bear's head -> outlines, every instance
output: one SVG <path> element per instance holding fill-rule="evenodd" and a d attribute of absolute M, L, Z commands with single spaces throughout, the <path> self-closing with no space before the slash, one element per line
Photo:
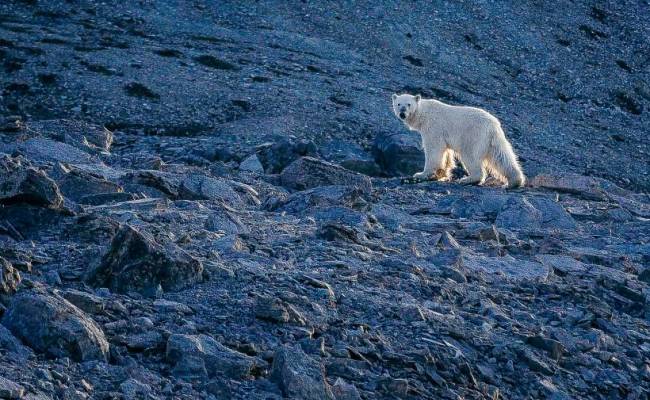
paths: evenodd
<path fill-rule="evenodd" d="M 393 94 L 392 97 L 393 106 L 393 110 L 396 116 L 403 121 L 406 121 L 416 110 L 422 97 L 419 95 L 414 96 L 409 94 L 400 94 L 402 95 Z"/>

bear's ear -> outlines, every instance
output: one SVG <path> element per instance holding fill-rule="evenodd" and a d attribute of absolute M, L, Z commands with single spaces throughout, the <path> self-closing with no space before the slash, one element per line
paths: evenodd
<path fill-rule="evenodd" d="M 416 103 L 420 101 L 421 99 L 421 94 L 420 96 L 419 94 L 415 96 L 415 99 Z"/>
<path fill-rule="evenodd" d="M 393 93 L 392 95 L 392 99 L 393 101 L 396 100 L 397 96 L 398 98 L 397 94 Z"/>

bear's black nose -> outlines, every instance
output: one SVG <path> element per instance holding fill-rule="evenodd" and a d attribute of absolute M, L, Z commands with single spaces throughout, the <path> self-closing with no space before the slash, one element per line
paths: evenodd
<path fill-rule="evenodd" d="M 400 111 L 399 116 L 401 119 L 405 119 L 406 117 L 405 113 L 403 112 L 401 112 Z"/>

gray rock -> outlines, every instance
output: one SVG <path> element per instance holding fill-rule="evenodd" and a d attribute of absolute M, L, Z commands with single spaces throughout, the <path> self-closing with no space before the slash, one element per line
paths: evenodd
<path fill-rule="evenodd" d="M 21 281 L 21 277 L 19 271 L 13 267 L 11 263 L 7 260 L 0 256 L 0 302 L 6 302 L 7 298 L 15 293 Z"/>
<path fill-rule="evenodd" d="M 159 287 L 166 291 L 175 291 L 192 285 L 202 280 L 203 265 L 173 243 L 163 246 L 157 243 L 149 234 L 139 231 L 129 225 L 123 225 L 113 239 L 100 264 L 88 273 L 86 280 L 96 287 L 107 287 L 113 291 L 119 293 L 138 292 L 144 295 L 151 296 L 156 294 Z"/>
<path fill-rule="evenodd" d="M 376 138 L 373 145 L 373 154 L 377 163 L 388 176 L 410 176 L 424 168 L 424 155 L 421 144 L 421 139 L 418 134 L 414 132 L 402 133 L 394 133 L 382 132 Z"/>
<path fill-rule="evenodd" d="M 362 147 L 355 143 L 347 141 L 337 140 L 336 139 L 326 143 L 324 147 L 319 150 L 324 159 L 334 162 L 349 170 L 372 176 L 377 176 L 381 174 L 381 169 L 374 159 L 372 155 L 364 151 Z"/>
<path fill-rule="evenodd" d="M 274 206 L 280 211 L 285 211 L 291 213 L 300 213 L 317 208 L 324 208 L 336 206 L 340 206 L 353 207 L 357 205 L 365 203 L 364 194 L 359 188 L 348 186 L 335 185 L 333 186 L 323 186 L 307 190 L 294 193 L 285 200 Z"/>
<path fill-rule="evenodd" d="M 297 190 L 303 190 L 321 186 L 342 185 L 357 188 L 367 195 L 372 191 L 372 184 L 368 177 L 346 169 L 340 166 L 311 157 L 302 157 L 292 163 L 283 170 L 280 176 L 280 180 L 283 186 Z"/>
<path fill-rule="evenodd" d="M 25 346 L 6 328 L 2 325 L 0 325 L 0 347 L 4 352 L 11 353 L 15 357 L 23 360 L 29 358 L 32 354 L 32 350 Z"/>
<path fill-rule="evenodd" d="M 239 165 L 239 169 L 245 171 L 263 174 L 264 172 L 264 168 L 257 155 L 253 154 L 243 160 Z"/>
<path fill-rule="evenodd" d="M 105 304 L 103 299 L 101 297 L 88 293 L 72 289 L 69 289 L 63 292 L 62 291 L 62 296 L 71 303 L 87 313 L 94 314 L 103 312 Z"/>
<path fill-rule="evenodd" d="M 347 383 L 341 378 L 337 378 L 337 379 L 332 387 L 332 391 L 334 396 L 337 400 L 361 400 L 361 397 L 356 387 L 352 384 Z"/>
<path fill-rule="evenodd" d="M 224 209 L 218 209 L 209 215 L 205 223 L 205 229 L 211 231 L 222 231 L 228 234 L 234 234 L 249 233 L 250 231 L 239 218 L 233 213 Z"/>
<path fill-rule="evenodd" d="M 495 223 L 496 227 L 518 230 L 557 229 L 575 229 L 576 223 L 561 205 L 547 198 L 537 197 L 532 198 L 520 197 L 511 197 L 503 207 L 496 218 Z"/>
<path fill-rule="evenodd" d="M 22 399 L 25 393 L 25 389 L 20 385 L 4 377 L 0 376 L 0 399 L 17 400 Z"/>
<path fill-rule="evenodd" d="M 179 197 L 184 199 L 195 200 L 222 200 L 227 204 L 233 206 L 240 206 L 243 204 L 240 196 L 233 188 L 230 183 L 224 180 L 197 174 L 193 174 L 186 177 L 181 183 L 179 190 Z"/>
<path fill-rule="evenodd" d="M 68 144 L 45 138 L 32 138 L 20 144 L 18 147 L 19 152 L 31 160 L 39 164 L 59 162 L 73 164 L 87 164 L 102 165 L 101 161 L 96 157 L 88 153 Z"/>
<path fill-rule="evenodd" d="M 42 352 L 54 357 L 68 357 L 79 362 L 91 360 L 106 361 L 109 351 L 109 345 L 100 327 L 82 311 L 64 299 L 56 295 L 50 295 L 34 290 L 22 292 L 14 296 L 10 305 L 2 320 L 2 324 L 6 327 L 16 336 L 35 350 Z"/>
<path fill-rule="evenodd" d="M 65 197 L 76 202 L 81 202 L 82 199 L 92 196 L 111 194 L 122 192 L 122 187 L 115 183 L 109 181 L 100 175 L 91 173 L 79 168 L 72 166 L 65 166 L 58 163 L 52 176 L 55 179 L 60 190 Z"/>
<path fill-rule="evenodd" d="M 558 174 L 542 174 L 535 176 L 530 182 L 530 186 L 551 189 L 556 191 L 574 194 L 586 199 L 597 200 L 606 200 L 609 193 L 621 196 L 629 195 L 629 192 L 619 187 L 613 183 L 605 179 L 596 177 L 585 176 L 573 173 L 562 173 Z"/>
<path fill-rule="evenodd" d="M 204 371 L 209 376 L 222 375 L 232 379 L 242 379 L 250 376 L 256 364 L 254 358 L 233 350 L 221 344 L 211 337 L 204 335 L 194 335 L 172 334 L 167 341 L 166 356 L 167 361 L 174 365 L 172 372 L 174 375 L 182 377 L 203 376 Z"/>
<path fill-rule="evenodd" d="M 124 400 L 136 400 L 143 399 L 147 399 L 152 390 L 150 385 L 142 383 L 136 379 L 130 378 L 120 384 L 120 391 L 122 392 Z"/>
<path fill-rule="evenodd" d="M 113 140 L 113 133 L 104 127 L 76 120 L 58 119 L 60 120 L 49 120 L 31 121 L 26 125 L 26 129 L 29 133 L 33 133 L 45 136 L 52 139 L 69 144 L 84 150 L 90 149 L 102 151 L 109 151 Z"/>
<path fill-rule="evenodd" d="M 291 399 L 312 400 L 335 399 L 332 391 L 325 379 L 324 367 L 318 362 L 303 352 L 299 345 L 292 347 L 284 345 L 276 350 L 274 357 L 271 374 L 271 379 L 278 383 L 286 398 Z"/>
<path fill-rule="evenodd" d="M 0 169 L 2 172 L 0 175 L 0 204 L 26 203 L 41 206 L 57 208 L 63 204 L 63 198 L 56 183 L 43 172 L 26 165 L 24 161 L 19 158 L 12 158 L 8 156 L 0 156 Z"/>
<path fill-rule="evenodd" d="M 546 281 L 551 273 L 551 268 L 545 265 L 540 263 L 516 259 L 511 256 L 497 257 L 487 257 L 480 255 L 464 254 L 462 258 L 462 265 L 469 270 L 478 271 L 482 271 L 489 274 L 495 274 L 514 281 L 523 280 Z"/>
<path fill-rule="evenodd" d="M 285 323 L 289 321 L 290 317 L 288 310 L 282 301 L 278 298 L 267 296 L 259 296 L 256 298 L 255 309 L 255 317 L 261 319 L 281 323 Z"/>

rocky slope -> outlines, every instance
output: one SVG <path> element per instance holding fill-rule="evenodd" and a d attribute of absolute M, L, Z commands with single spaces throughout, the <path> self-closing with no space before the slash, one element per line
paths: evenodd
<path fill-rule="evenodd" d="M 12 1 L 0 3 L 0 117 L 0 398 L 196 399 L 565 398 L 646 398 L 650 390 L 650 281 L 648 145 L 650 7 L 647 2 L 485 2 L 257 3 L 147 1 L 120 6 L 92 1 Z M 452 183 L 403 184 L 400 178 L 422 167 L 419 142 L 390 115 L 390 93 L 403 90 L 485 108 L 500 116 L 530 178 L 531 186 L 508 192 L 496 186 L 465 187 Z"/>

